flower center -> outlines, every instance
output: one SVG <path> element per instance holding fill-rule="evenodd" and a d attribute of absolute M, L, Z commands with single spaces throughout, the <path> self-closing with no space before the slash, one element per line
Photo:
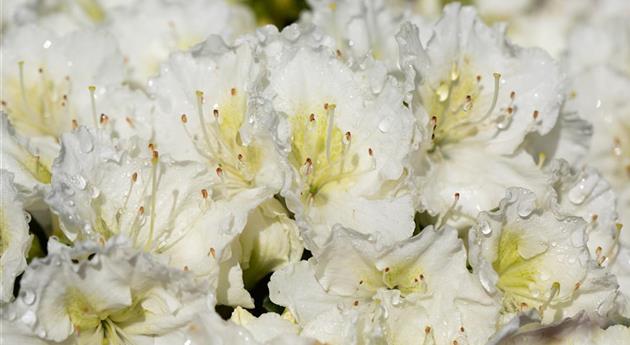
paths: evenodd
<path fill-rule="evenodd" d="M 292 130 L 290 162 L 300 175 L 300 193 L 303 203 L 308 205 L 314 202 L 325 202 L 325 191 L 329 186 L 344 182 L 357 174 L 358 158 L 356 154 L 352 154 L 351 149 L 352 135 L 349 131 L 344 134 L 334 123 L 336 105 L 332 104 L 325 104 L 323 112 L 319 113 L 303 114 L 292 117 L 290 121 Z"/>
<path fill-rule="evenodd" d="M 401 295 L 405 296 L 414 293 L 422 293 L 427 291 L 426 279 L 422 269 L 412 263 L 411 264 L 386 267 L 383 271 L 383 281 L 388 289 L 396 289 L 400 291 Z"/>
<path fill-rule="evenodd" d="M 485 93 L 481 75 L 470 73 L 471 68 L 467 59 L 464 59 L 464 68 L 460 69 L 454 62 L 448 77 L 439 82 L 438 86 L 432 86 L 428 84 L 419 91 L 431 119 L 428 130 L 431 135 L 432 146 L 431 150 L 435 150 L 437 147 L 459 142 L 465 138 L 474 136 L 485 128 L 494 127 L 501 129 L 506 128 L 509 124 L 513 110 L 512 104 L 515 93 L 510 94 L 512 99 L 509 106 L 502 110 L 498 114 L 493 114 L 497 103 L 501 74 L 493 73 L 493 91 L 490 100 Z"/>
<path fill-rule="evenodd" d="M 559 293 L 559 287 L 555 289 L 556 283 L 550 283 L 548 287 L 544 282 L 540 281 L 540 273 L 538 269 L 541 264 L 542 256 L 546 253 L 546 249 L 526 259 L 521 253 L 521 248 L 524 245 L 522 237 L 518 235 L 516 231 L 509 229 L 504 229 L 500 236 L 497 257 L 492 264 L 493 268 L 499 274 L 499 280 L 497 286 L 504 294 L 503 304 L 505 309 L 510 312 L 526 309 L 533 307 L 540 307 L 549 303 Z M 548 296 L 543 295 L 548 288 L 551 288 Z"/>
<path fill-rule="evenodd" d="M 71 80 L 67 77 L 61 81 L 52 80 L 44 68 L 38 68 L 39 82 L 26 83 L 24 79 L 24 62 L 19 62 L 19 79 L 8 79 L 6 86 L 8 100 L 3 100 L 2 104 L 6 111 L 11 122 L 19 133 L 29 136 L 50 136 L 56 139 L 63 133 L 71 130 L 73 122 L 73 112 L 68 95 L 71 90 Z"/>
<path fill-rule="evenodd" d="M 84 332 L 91 334 L 97 332 L 103 332 L 103 342 L 111 345 L 122 344 L 126 344 L 126 337 L 122 329 L 121 325 L 143 320 L 145 318 L 144 311 L 141 305 L 141 299 L 134 298 L 131 305 L 115 310 L 98 310 L 88 299 L 82 292 L 77 289 L 70 289 L 65 296 L 65 305 L 66 311 L 77 334 Z"/>
<path fill-rule="evenodd" d="M 198 153 L 202 155 L 215 170 L 218 176 L 222 179 L 227 190 L 237 191 L 254 185 L 256 174 L 260 168 L 263 158 L 263 152 L 257 147 L 244 142 L 239 131 L 243 122 L 246 105 L 244 96 L 238 95 L 237 90 L 232 88 L 226 101 L 220 107 L 218 103 L 212 107 L 212 116 L 207 116 L 204 112 L 203 105 L 205 101 L 203 92 L 197 90 L 197 115 L 200 125 L 199 133 L 193 133 L 187 125 L 188 118 L 186 114 L 181 115 L 181 120 Z"/>

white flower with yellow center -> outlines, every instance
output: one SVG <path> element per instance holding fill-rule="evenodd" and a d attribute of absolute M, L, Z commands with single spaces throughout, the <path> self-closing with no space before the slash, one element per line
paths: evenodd
<path fill-rule="evenodd" d="M 411 198 L 402 183 L 407 174 L 403 166 L 410 147 L 412 132 L 412 116 L 403 103 L 403 96 L 396 82 L 391 77 L 380 81 L 368 80 L 369 72 L 355 71 L 337 57 L 333 49 L 328 48 L 326 42 L 316 43 L 320 33 L 292 25 L 279 34 L 272 30 L 260 31 L 261 53 L 268 69 L 268 85 L 264 94 L 273 101 L 274 110 L 278 113 L 277 140 L 286 155 L 285 165 L 290 169 L 292 180 L 282 193 L 290 210 L 296 214 L 296 219 L 305 231 L 304 236 L 311 250 L 326 240 L 331 227 L 336 224 L 358 229 L 362 232 L 383 235 L 383 240 L 391 242 L 409 237 L 413 229 L 413 210 Z"/>
<path fill-rule="evenodd" d="M 588 238 L 587 244 L 591 256 L 599 266 L 605 267 L 607 271 L 615 275 L 619 284 L 620 300 L 620 313 L 627 317 L 630 313 L 630 244 L 627 240 L 627 230 L 618 218 L 617 209 L 617 198 L 610 184 L 594 168 L 586 167 L 576 171 L 563 161 L 555 161 L 550 167 L 551 181 L 555 194 L 551 201 L 550 207 L 555 208 L 557 213 L 574 215 L 583 218 L 588 224 L 586 231 Z"/>
<path fill-rule="evenodd" d="M 66 236 L 72 240 L 86 238 L 102 240 L 121 234 L 129 238 L 134 246 L 148 252 L 164 256 L 171 267 L 192 271 L 200 278 L 217 279 L 220 302 L 248 306 L 253 306 L 248 293 L 243 289 L 242 274 L 237 258 L 233 258 L 230 245 L 244 228 L 249 211 L 257 206 L 262 195 L 259 190 L 251 190 L 235 196 L 224 196 L 220 188 L 222 178 L 202 164 L 188 161 L 180 162 L 160 155 L 153 145 L 139 140 L 114 142 L 106 131 L 92 131 L 82 127 L 73 133 L 63 136 L 61 153 L 54 166 L 50 193 L 46 199 L 50 206 L 60 217 L 61 228 Z M 223 268 L 225 261 L 235 262 Z"/>
<path fill-rule="evenodd" d="M 91 242 L 78 244 L 72 249 L 50 239 L 47 258 L 36 260 L 30 264 L 21 281 L 20 294 L 14 302 L 2 308 L 3 325 L 8 325 L 4 333 L 10 333 L 19 329 L 30 331 L 33 343 L 64 343 L 81 345 L 102 344 L 119 345 L 166 341 L 184 331 L 185 327 L 193 321 L 194 317 L 205 309 L 205 285 L 193 282 L 191 274 L 166 267 L 150 255 L 134 249 L 126 239 L 116 237 L 101 245 Z"/>
<path fill-rule="evenodd" d="M 558 214 L 547 207 L 538 205 L 534 192 L 519 188 L 509 188 L 497 211 L 480 213 L 477 224 L 469 232 L 470 263 L 487 291 L 495 296 L 502 304 L 503 320 L 507 320 L 516 313 L 534 308 L 541 315 L 543 322 L 547 323 L 575 315 L 581 310 L 585 310 L 594 317 L 606 317 L 614 306 L 617 286 L 614 276 L 607 274 L 589 254 L 586 231 L 588 224 L 582 218 Z"/>
<path fill-rule="evenodd" d="M 479 283 L 466 269 L 466 252 L 454 229 L 448 228 L 437 231 L 429 227 L 416 236 L 388 247 L 368 236 L 342 228 L 336 228 L 318 257 L 292 265 L 273 274 L 269 287 L 272 302 L 286 307 L 302 329 L 302 334 L 330 344 L 356 344 L 369 343 L 408 344 L 415 341 L 424 344 L 477 344 L 485 342 L 495 331 L 495 323 L 500 306 L 486 294 Z"/>
<path fill-rule="evenodd" d="M 450 216 L 452 224 L 468 223 L 481 211 L 496 207 L 507 186 L 524 186 L 536 190 L 542 190 L 545 178 L 532 157 L 520 147 L 529 133 L 546 134 L 554 128 L 563 99 L 563 79 L 556 64 L 544 51 L 537 49 L 524 49 L 513 46 L 506 40 L 503 27 L 488 28 L 478 17 L 474 9 L 455 4 L 446 6 L 442 18 L 436 23 L 432 37 L 423 46 L 417 28 L 411 25 L 404 25 L 398 37 L 401 51 L 401 65 L 416 84 L 412 105 L 424 136 L 419 149 L 414 155 L 421 207 L 426 208 L 431 215 Z"/>
<path fill-rule="evenodd" d="M 127 61 L 131 79 L 143 85 L 146 79 L 158 73 L 160 64 L 168 59 L 170 53 L 187 50 L 196 44 L 201 42 L 211 35 L 218 35 L 227 40 L 232 41 L 240 35 L 254 30 L 255 26 L 254 16 L 247 8 L 233 2 L 221 0 L 201 0 L 179 1 L 157 0 L 139 0 L 128 6 L 119 6 L 108 13 L 107 29 L 112 32 L 119 42 L 121 50 Z"/>
<path fill-rule="evenodd" d="M 0 274 L 2 278 L 2 283 L 0 287 L 0 301 L 7 302 L 13 298 L 13 291 L 15 278 L 27 267 L 26 257 L 29 249 L 31 245 L 32 237 L 29 233 L 28 223 L 31 217 L 24 211 L 22 197 L 17 190 L 13 180 L 13 174 L 3 169 L 0 172 Z"/>
<path fill-rule="evenodd" d="M 135 108 L 144 106 L 147 98 L 122 86 L 123 76 L 123 59 L 112 36 L 100 31 L 78 31 L 60 37 L 39 27 L 30 25 L 12 30 L 1 44 L 4 52 L 2 63 L 2 108 L 17 133 L 28 140 L 28 148 L 48 170 L 59 151 L 59 142 L 61 135 L 81 125 L 107 128 L 122 135 L 133 131 Z"/>
<path fill-rule="evenodd" d="M 328 0 L 310 0 L 311 12 L 302 13 L 302 22 L 315 24 L 323 31 L 335 39 L 336 47 L 341 57 L 346 58 L 352 63 L 360 64 L 371 58 L 382 61 L 393 70 L 396 66 L 398 61 L 398 49 L 395 35 L 399 30 L 402 23 L 406 21 L 411 21 L 418 25 L 425 25 L 425 20 L 417 15 L 413 15 L 410 7 L 388 1 L 378 0 L 342 1 Z"/>
<path fill-rule="evenodd" d="M 150 90 L 156 99 L 157 108 L 155 117 L 153 141 L 157 149 L 179 159 L 189 159 L 199 162 L 219 177 L 215 186 L 217 192 L 229 198 L 250 195 L 258 198 L 247 201 L 259 205 L 249 216 L 244 232 L 233 248 L 234 264 L 240 262 L 247 270 L 245 280 L 249 286 L 275 268 L 289 261 L 293 262 L 299 260 L 302 249 L 294 220 L 289 219 L 281 203 L 273 198 L 285 183 L 281 157 L 276 148 L 269 128 L 272 117 L 267 101 L 257 95 L 258 80 L 262 71 L 260 65 L 254 61 L 252 49 L 246 40 L 229 47 L 214 35 L 191 53 L 174 54 L 163 66 L 159 77 L 150 81 Z"/>

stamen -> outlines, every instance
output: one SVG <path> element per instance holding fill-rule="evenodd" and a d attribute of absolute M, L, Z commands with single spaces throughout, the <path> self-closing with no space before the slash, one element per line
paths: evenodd
<path fill-rule="evenodd" d="M 32 116 L 33 112 L 26 97 L 26 93 L 24 79 L 24 61 L 20 61 L 18 62 L 19 72 L 19 76 L 21 93 L 22 99 L 24 106 L 28 113 Z"/>
<path fill-rule="evenodd" d="M 436 224 L 438 229 L 442 228 L 446 223 L 457 206 L 458 202 L 460 198 L 460 193 L 456 192 L 453 197 L 453 201 L 452 203 L 446 211 L 441 215 L 440 215 Z"/>
<path fill-rule="evenodd" d="M 199 120 L 201 125 L 202 133 L 204 137 L 204 139 L 209 148 L 212 147 L 210 139 L 208 134 L 206 125 L 205 120 L 203 114 L 203 110 L 202 108 L 204 100 L 204 95 L 202 91 L 198 90 L 196 91 L 197 107 Z"/>
<path fill-rule="evenodd" d="M 333 103 L 332 105 L 328 106 L 328 125 L 327 129 L 326 148 L 326 155 L 327 161 L 330 161 L 330 155 L 331 143 L 332 135 L 334 124 L 334 112 L 336 107 Z"/>
<path fill-rule="evenodd" d="M 492 102 L 490 107 L 486 114 L 482 117 L 482 121 L 489 117 L 494 110 L 496 106 L 498 98 L 499 88 L 499 84 L 501 76 L 501 74 L 499 73 L 493 73 L 494 81 L 494 88 Z"/>
<path fill-rule="evenodd" d="M 155 214 L 156 210 L 157 190 L 157 173 L 158 167 L 159 155 L 158 151 L 153 150 L 151 164 L 152 162 L 152 179 L 151 196 L 151 200 L 150 223 L 149 234 L 146 245 L 145 244 L 145 249 L 149 250 L 149 245 L 152 243 L 156 217 Z"/>
<path fill-rule="evenodd" d="M 94 127 L 98 127 L 98 121 L 96 112 L 95 97 L 95 93 L 96 87 L 92 85 L 87 87 L 89 88 L 88 89 L 90 94 L 91 102 L 91 106 L 93 121 Z"/>
<path fill-rule="evenodd" d="M 549 297 L 540 307 L 539 310 L 540 314 L 542 315 L 545 310 L 549 305 L 554 298 L 559 294 L 560 290 L 560 283 L 555 281 L 552 285 Z"/>

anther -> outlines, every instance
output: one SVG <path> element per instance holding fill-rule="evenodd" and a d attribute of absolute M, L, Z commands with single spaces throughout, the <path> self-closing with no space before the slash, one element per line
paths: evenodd
<path fill-rule="evenodd" d="M 591 222 L 594 223 L 598 220 L 598 216 L 597 214 L 593 214 L 591 218 Z"/>
<path fill-rule="evenodd" d="M 219 110 L 217 109 L 213 109 L 213 117 L 214 115 L 215 119 L 218 119 L 219 115 Z"/>
<path fill-rule="evenodd" d="M 157 163 L 159 158 L 159 154 L 157 150 L 153 150 L 152 153 L 152 164 L 156 164 Z"/>
<path fill-rule="evenodd" d="M 243 155 L 239 153 L 237 157 L 238 160 L 241 161 L 242 161 L 243 157 Z"/>
<path fill-rule="evenodd" d="M 354 306 L 358 306 L 359 305 L 359 301 L 357 300 L 356 299 L 353 303 Z"/>
<path fill-rule="evenodd" d="M 463 332 L 461 333 L 465 332 L 465 330 L 464 326 L 460 326 L 460 332 Z"/>
<path fill-rule="evenodd" d="M 215 171 L 217 175 L 217 176 L 222 177 L 223 173 L 223 169 L 221 167 L 217 167 Z"/>
<path fill-rule="evenodd" d="M 345 135 L 346 141 L 350 142 L 352 137 L 351 131 L 350 133 L 349 131 L 345 133 Z"/>
<path fill-rule="evenodd" d="M 76 119 L 72 119 L 72 129 L 75 129 L 79 127 L 79 125 Z"/>
<path fill-rule="evenodd" d="M 373 149 L 372 148 L 368 148 L 368 152 L 369 156 L 370 156 L 372 157 L 374 153 Z"/>
<path fill-rule="evenodd" d="M 425 333 L 427 334 L 431 333 L 432 328 L 430 326 L 426 326 L 424 330 Z"/>
<path fill-rule="evenodd" d="M 129 126 L 133 128 L 134 126 L 133 120 L 129 117 L 126 117 L 125 120 L 129 125 Z"/>
<path fill-rule="evenodd" d="M 211 247 L 208 254 L 212 256 L 214 258 L 216 258 L 216 252 L 215 248 Z"/>
<path fill-rule="evenodd" d="M 384 272 L 387 273 L 391 270 L 390 269 L 389 267 L 385 267 Z"/>
<path fill-rule="evenodd" d="M 456 203 L 460 198 L 460 194 L 461 193 L 458 192 L 454 193 L 454 198 Z"/>
<path fill-rule="evenodd" d="M 132 182 L 134 183 L 136 182 L 138 177 L 138 173 L 136 172 L 134 172 L 131 177 Z"/>
<path fill-rule="evenodd" d="M 204 199 L 208 199 L 208 193 L 207 189 L 203 189 L 201 190 L 201 194 L 203 198 Z"/>
<path fill-rule="evenodd" d="M 578 281 L 575 285 L 574 290 L 578 290 L 581 286 L 581 283 L 579 282 Z"/>
<path fill-rule="evenodd" d="M 514 100 L 516 95 L 516 92 L 515 91 L 511 91 L 510 96 L 511 99 Z"/>
<path fill-rule="evenodd" d="M 183 270 L 186 272 L 188 272 L 189 271 L 189 267 L 188 266 L 184 266 Z"/>
<path fill-rule="evenodd" d="M 538 119 L 539 115 L 539 111 L 537 110 L 534 111 L 532 117 L 533 115 L 534 120 Z"/>
<path fill-rule="evenodd" d="M 324 106 L 324 110 L 328 110 L 329 104 L 328 103 L 324 103 L 323 108 Z"/>
<path fill-rule="evenodd" d="M 141 215 L 143 215 L 145 211 L 144 207 L 142 206 L 140 206 L 138 210 L 138 213 Z"/>
<path fill-rule="evenodd" d="M 309 121 L 311 122 L 315 121 L 315 114 L 313 113 L 312 112 L 309 116 Z"/>
<path fill-rule="evenodd" d="M 182 123 L 185 123 L 183 124 L 187 123 L 188 119 L 187 120 L 187 116 L 186 114 L 182 114 L 180 118 Z"/>
<path fill-rule="evenodd" d="M 100 124 L 104 125 L 107 124 L 109 119 L 107 115 L 103 113 L 100 116 Z"/>
<path fill-rule="evenodd" d="M 90 92 L 91 103 L 92 113 L 94 125 L 94 127 L 97 127 L 98 125 L 97 117 L 96 112 L 95 97 L 95 93 L 96 87 L 92 85 L 90 86 L 88 86 L 89 94 Z"/>
<path fill-rule="evenodd" d="M 237 89 L 235 88 L 231 88 L 230 93 L 233 97 L 234 96 L 237 94 Z"/>

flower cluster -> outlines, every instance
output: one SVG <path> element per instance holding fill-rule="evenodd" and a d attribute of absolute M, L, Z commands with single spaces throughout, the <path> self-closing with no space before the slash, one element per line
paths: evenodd
<path fill-rule="evenodd" d="M 474 0 L 472 7 L 446 1 L 311 0 L 297 22 L 280 30 L 273 25 L 258 26 L 251 9 L 229 0 L 15 0 L 3 2 L 2 21 L 0 219 L 0 344 L 277 344 L 422 344 L 426 345 L 627 344 L 630 340 L 630 234 L 623 224 L 630 225 L 630 7 L 625 0 L 535 1 Z"/>

